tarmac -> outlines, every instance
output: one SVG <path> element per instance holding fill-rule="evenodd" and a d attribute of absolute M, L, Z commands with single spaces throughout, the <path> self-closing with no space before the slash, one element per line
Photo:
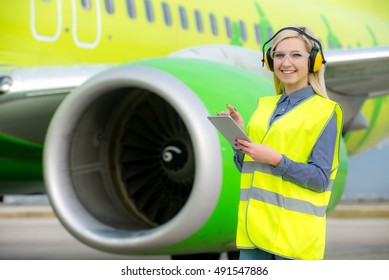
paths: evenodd
<path fill-rule="evenodd" d="M 169 255 L 153 256 L 132 256 L 111 254 L 95 250 L 81 243 L 68 233 L 55 216 L 50 206 L 37 204 L 23 205 L 0 203 L 0 260 L 13 260 L 54 259 L 59 260 L 78 259 L 87 259 L 91 260 L 100 259 L 112 260 L 117 259 L 170 259 Z M 348 202 L 340 203 L 327 219 L 327 242 L 325 256 L 325 260 L 389 260 L 389 202 L 385 201 L 381 202 Z M 220 259 L 225 259 L 228 255 L 222 254 Z"/>

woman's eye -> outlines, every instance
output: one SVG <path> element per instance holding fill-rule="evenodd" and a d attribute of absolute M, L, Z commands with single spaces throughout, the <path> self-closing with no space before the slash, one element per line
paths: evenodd
<path fill-rule="evenodd" d="M 283 59 L 285 56 L 285 54 L 281 53 L 277 53 L 273 56 L 278 59 Z"/>
<path fill-rule="evenodd" d="M 300 53 L 293 53 L 292 56 L 296 58 L 302 57 L 302 54 Z"/>

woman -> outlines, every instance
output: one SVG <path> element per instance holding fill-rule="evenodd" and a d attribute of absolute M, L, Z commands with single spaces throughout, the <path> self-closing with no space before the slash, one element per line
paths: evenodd
<path fill-rule="evenodd" d="M 324 82 L 324 61 L 320 43 L 314 36 L 311 30 L 305 27 L 286 27 L 277 32 L 264 46 L 272 39 L 272 46 L 264 55 L 264 62 L 270 70 L 274 72 L 274 84 L 277 95 L 259 99 L 257 109 L 253 114 L 247 126 L 247 132 L 252 142 L 236 138 L 234 161 L 241 172 L 241 187 L 236 245 L 240 250 L 240 259 L 320 259 L 324 258 L 326 224 L 326 210 L 331 193 L 332 183 L 337 173 L 339 147 L 342 125 L 342 112 L 338 104 L 328 99 Z M 228 111 L 223 113 L 229 115 L 244 129 L 244 122 L 238 111 L 232 105 L 227 105 Z"/>

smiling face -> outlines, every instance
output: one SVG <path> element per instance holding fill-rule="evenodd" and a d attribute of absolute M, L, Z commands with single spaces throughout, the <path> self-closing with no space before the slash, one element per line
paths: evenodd
<path fill-rule="evenodd" d="M 274 51 L 274 72 L 275 74 L 285 86 L 285 90 L 286 94 L 290 94 L 308 85 L 308 61 L 306 45 L 303 39 L 298 37 L 294 37 L 285 39 L 278 43 Z"/>

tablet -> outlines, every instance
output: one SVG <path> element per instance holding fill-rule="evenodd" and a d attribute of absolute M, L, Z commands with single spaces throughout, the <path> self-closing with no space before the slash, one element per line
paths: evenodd
<path fill-rule="evenodd" d="M 247 135 L 233 119 L 229 116 L 208 116 L 208 118 L 229 143 L 235 148 L 235 140 L 236 138 L 241 139 L 245 139 L 251 142 L 250 138 Z"/>

